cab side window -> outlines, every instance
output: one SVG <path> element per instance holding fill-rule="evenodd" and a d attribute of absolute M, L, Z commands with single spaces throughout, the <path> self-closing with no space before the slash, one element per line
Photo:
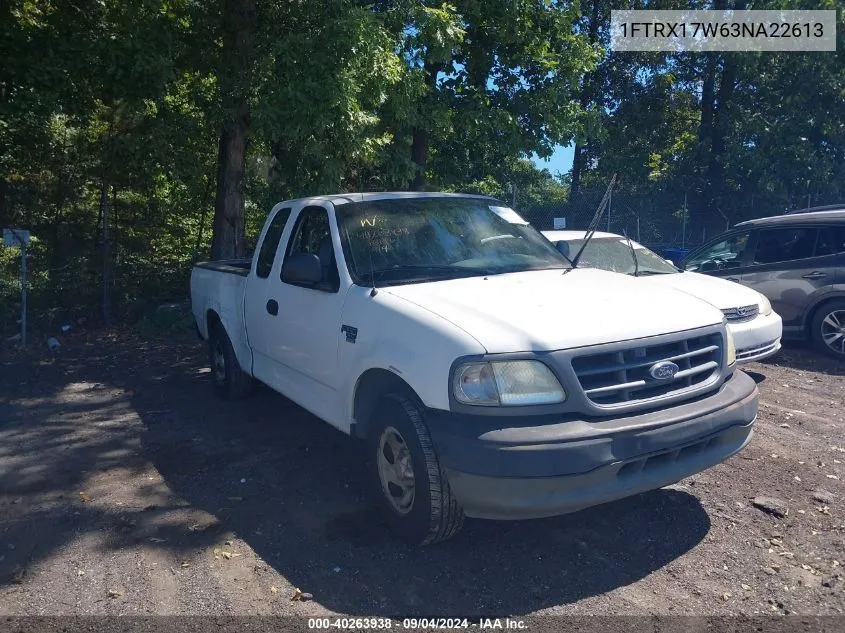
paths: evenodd
<path fill-rule="evenodd" d="M 817 228 L 791 228 L 764 229 L 759 232 L 753 260 L 755 264 L 766 264 L 787 261 L 804 259 L 813 257 L 817 233 Z"/>
<path fill-rule="evenodd" d="M 337 292 L 339 288 L 339 276 L 332 243 L 328 214 L 325 208 L 319 207 L 306 207 L 300 214 L 287 250 L 286 257 L 299 254 L 313 254 L 319 258 L 322 269 L 322 278 L 318 289 Z"/>
<path fill-rule="evenodd" d="M 256 275 L 261 278 L 267 278 L 271 272 L 280 240 L 286 224 L 291 212 L 291 208 L 285 208 L 278 211 L 269 226 L 263 241 L 261 247 L 256 265 Z"/>

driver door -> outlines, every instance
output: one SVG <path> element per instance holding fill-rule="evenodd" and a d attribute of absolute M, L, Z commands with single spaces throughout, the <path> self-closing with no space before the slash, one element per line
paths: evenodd
<path fill-rule="evenodd" d="M 702 247 L 688 256 L 683 265 L 685 270 L 721 277 L 731 281 L 740 282 L 743 274 L 749 267 L 749 258 L 753 250 L 754 232 L 750 229 L 732 232 Z"/>
<path fill-rule="evenodd" d="M 338 346 L 341 340 L 341 318 L 347 288 L 341 288 L 336 255 L 339 239 L 327 209 L 322 206 L 311 205 L 302 209 L 293 221 L 287 244 L 278 252 L 283 261 L 272 282 L 272 297 L 276 302 L 272 334 L 267 343 L 269 354 L 274 361 L 269 383 L 295 401 L 320 417 L 332 423 L 336 422 L 338 407 L 338 385 L 344 377 L 338 367 Z M 300 285 L 283 281 L 284 262 L 296 254 L 313 254 L 319 258 L 322 268 L 322 281 L 312 285 Z"/>

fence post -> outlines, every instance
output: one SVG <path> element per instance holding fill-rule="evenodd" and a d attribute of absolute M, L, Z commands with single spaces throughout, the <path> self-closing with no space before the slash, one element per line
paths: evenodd
<path fill-rule="evenodd" d="M 27 256 L 27 247 L 25 242 L 21 240 L 21 314 L 21 342 L 24 347 L 27 343 Z"/>
<path fill-rule="evenodd" d="M 102 212 L 103 228 L 103 273 L 102 271 L 103 283 L 102 312 L 105 325 L 109 326 L 111 321 L 110 316 L 110 252 L 109 207 L 108 184 L 104 179 L 101 188 L 101 196 L 100 203 Z"/>

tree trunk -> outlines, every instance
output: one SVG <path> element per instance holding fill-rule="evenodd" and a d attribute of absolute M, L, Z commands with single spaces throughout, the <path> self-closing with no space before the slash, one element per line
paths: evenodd
<path fill-rule="evenodd" d="M 574 199 L 580 192 L 581 176 L 585 166 L 586 158 L 586 149 L 582 143 L 576 143 L 574 150 L 573 163 L 571 174 L 570 195 L 570 199 Z"/>
<path fill-rule="evenodd" d="M 102 277 L 103 279 L 102 314 L 104 323 L 106 326 L 110 325 L 111 319 L 111 312 L 110 303 L 111 293 L 110 289 L 111 279 L 110 235 L 109 214 L 109 183 L 104 179 L 101 184 L 100 209 L 100 214 L 102 218 L 102 243 L 103 265 Z"/>
<path fill-rule="evenodd" d="M 729 116 L 729 108 L 736 87 L 739 69 L 739 59 L 737 53 L 729 52 L 724 55 L 721 75 L 712 114 L 711 141 L 708 169 L 708 182 L 716 198 L 723 194 L 725 186 L 724 171 L 724 161 L 726 149 L 726 138 L 729 132 L 730 123 Z M 732 8 L 736 10 L 744 10 L 746 6 L 746 0 L 736 0 Z M 718 5 L 723 5 L 724 0 L 718 0 Z"/>
<path fill-rule="evenodd" d="M 571 173 L 570 198 L 577 196 L 580 190 L 581 178 L 587 162 L 587 148 L 585 142 L 576 142 Z M 593 98 L 599 69 L 584 76 L 579 102 L 582 111 L 586 110 Z M 588 29 L 588 39 L 591 45 L 595 44 L 598 40 L 598 32 L 602 10 L 601 4 L 602 0 L 592 0 Z"/>
<path fill-rule="evenodd" d="M 718 60 L 716 53 L 705 53 L 706 61 L 702 86 L 701 115 L 698 136 L 700 145 L 705 145 L 711 137 L 715 91 L 715 80 L 716 68 Z"/>
<path fill-rule="evenodd" d="M 49 249 L 49 253 L 48 276 L 51 284 L 56 282 L 55 274 L 60 265 L 63 260 L 63 249 L 60 243 L 60 227 L 63 217 L 63 213 L 65 200 L 64 193 L 65 186 L 64 181 L 64 173 L 66 168 L 63 160 L 57 167 L 57 175 L 55 207 L 51 228 L 52 232 L 51 237 L 51 245 Z M 65 148 L 62 146 L 63 154 Z"/>
<path fill-rule="evenodd" d="M 417 126 L 413 131 L 413 136 L 411 150 L 411 159 L 415 166 L 415 174 L 409 185 L 409 190 L 414 191 L 418 191 L 422 189 L 426 182 L 425 169 L 426 171 L 429 142 L 429 134 L 427 130 Z"/>
<path fill-rule="evenodd" d="M 409 190 L 414 191 L 421 190 L 426 184 L 426 171 L 430 137 L 429 131 L 423 121 L 413 128 L 412 136 L 411 159 L 415 167 L 414 175 L 408 186 Z M 427 77 L 428 92 L 426 96 L 433 95 L 437 88 L 437 76 L 444 66 L 426 61 L 424 67 Z M 420 108 L 423 112 L 426 108 L 427 97 L 423 97 Z"/>
<path fill-rule="evenodd" d="M 246 141 L 248 122 L 248 106 L 243 103 L 236 115 L 236 120 L 225 125 L 220 136 L 218 160 L 217 191 L 216 197 L 212 244 L 212 259 L 223 259 L 240 258 L 245 256 L 244 228 L 245 224 L 244 210 L 243 178 L 245 169 Z"/>
<path fill-rule="evenodd" d="M 713 116 L 712 136 L 709 166 L 709 182 L 715 189 L 716 193 L 720 193 L 724 185 L 724 157 L 726 150 L 726 145 L 725 141 L 730 127 L 729 112 L 729 106 L 736 86 L 738 67 L 738 61 L 735 53 L 726 53 L 718 91 L 716 97 L 716 105 Z"/>
<path fill-rule="evenodd" d="M 213 259 L 243 258 L 246 253 L 244 234 L 244 197 L 243 188 L 250 112 L 248 100 L 252 67 L 253 36 L 257 25 L 256 0 L 223 0 L 222 31 L 223 51 L 218 77 L 221 93 L 221 98 L 226 118 L 222 127 L 219 142 L 217 184 L 211 255 Z"/>

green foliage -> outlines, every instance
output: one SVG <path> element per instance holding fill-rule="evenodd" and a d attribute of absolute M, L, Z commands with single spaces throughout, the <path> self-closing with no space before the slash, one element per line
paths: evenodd
<path fill-rule="evenodd" d="M 575 4 L 530 0 L 456 0 L 450 4 L 435 2 L 384 2 L 384 10 L 391 28 L 402 41 L 402 53 L 410 68 L 410 87 L 391 94 L 381 113 L 393 133 L 407 172 L 412 133 L 424 130 L 429 140 L 429 160 L 426 176 L 432 187 L 457 186 L 487 177 L 493 167 L 535 153 L 547 158 L 557 145 L 569 143 L 583 123 L 583 112 L 576 99 L 582 74 L 593 67 L 601 52 L 574 28 L 579 13 Z"/>
<path fill-rule="evenodd" d="M 214 218 L 221 130 L 243 100 L 249 112 L 243 188 L 247 240 L 254 240 L 270 205 L 286 197 L 346 191 L 403 189 L 418 172 L 411 146 L 423 154 L 428 188 L 485 193 L 515 204 L 520 212 L 563 204 L 569 197 L 569 183 L 533 166 L 527 156 L 548 157 L 557 146 L 577 142 L 584 150 L 582 187 L 603 188 L 612 172 L 619 172 L 622 187 L 640 195 L 688 192 L 690 214 L 703 208 L 736 222 L 761 207 L 784 209 L 806 204 L 840 201 L 845 195 L 845 62 L 845 29 L 839 29 L 837 53 L 694 54 L 621 54 L 610 51 L 607 28 L 611 4 L 605 0 L 374 0 L 257 1 L 254 22 L 241 31 L 223 17 L 250 0 L 74 0 L 7 0 L 0 9 L 0 225 L 27 227 L 35 235 L 30 252 L 30 304 L 34 324 L 45 327 L 98 315 L 104 294 L 103 273 L 108 263 L 110 283 L 106 290 L 116 317 L 138 317 L 157 304 L 185 299 L 191 262 L 208 256 Z M 19 291 L 17 251 L 0 249 L 0 331 L 15 331 Z M 637 8 L 710 7 L 703 1 L 657 0 L 636 4 Z M 842 0 L 814 0 L 798 8 L 843 8 Z M 793 8 L 794 0 L 765 0 L 753 8 Z M 109 242 L 104 249 L 104 210 L 108 214 Z"/>
<path fill-rule="evenodd" d="M 104 293 L 104 269 L 108 263 L 108 295 L 116 317 L 138 317 L 154 304 L 185 298 L 191 262 L 208 254 L 213 222 L 220 131 L 241 95 L 248 96 L 249 124 L 244 188 L 246 235 L 256 236 L 270 204 L 287 197 L 350 190 L 404 188 L 414 170 L 410 153 L 411 131 L 422 125 L 431 133 L 431 186 L 486 191 L 507 199 L 513 185 L 526 203 L 564 194 L 558 182 L 520 157 L 536 152 L 544 155 L 571 135 L 578 112 L 570 95 L 581 72 L 595 60 L 595 53 L 571 27 L 578 14 L 574 6 L 525 0 L 435 2 L 400 0 L 367 6 L 355 0 L 257 3 L 255 21 L 239 10 L 248 5 L 230 0 L 46 1 L 14 0 L 0 4 L 0 57 L 14 62 L 0 65 L 0 224 L 29 227 L 35 237 L 30 253 L 30 306 L 35 326 L 47 327 L 81 318 L 97 318 Z M 18 264 L 13 251 L 3 250 L 0 262 L 0 329 L 14 329 L 19 295 Z M 225 40 L 250 57 L 224 55 Z M 108 217 L 109 241 L 104 243 L 104 211 Z"/>
<path fill-rule="evenodd" d="M 710 53 L 706 54 L 608 53 L 600 64 L 587 109 L 599 113 L 598 127 L 584 136 L 587 170 L 583 175 L 585 188 L 597 188 L 617 171 L 624 189 L 639 194 L 670 192 L 688 193 L 690 209 L 728 223 L 814 204 L 838 203 L 845 200 L 845 68 L 843 61 L 844 32 L 838 28 L 836 53 Z M 800 5 L 791 0 L 770 0 L 754 4 L 753 9 L 838 9 L 841 17 L 845 4 L 840 0 L 818 0 Z M 600 14 L 607 16 L 608 7 L 600 3 Z M 607 33 L 599 33 L 606 45 Z"/>

